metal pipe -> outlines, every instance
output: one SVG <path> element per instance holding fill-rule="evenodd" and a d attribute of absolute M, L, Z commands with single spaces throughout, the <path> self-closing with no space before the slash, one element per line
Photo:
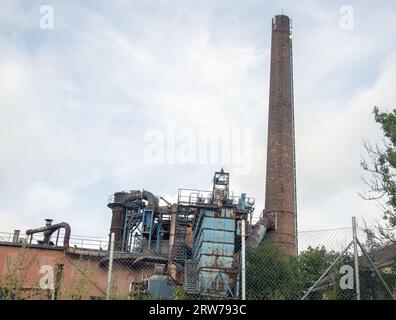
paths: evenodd
<path fill-rule="evenodd" d="M 155 253 L 158 255 L 160 251 L 160 246 L 161 238 L 160 240 L 161 234 L 162 222 L 162 218 L 161 216 L 157 224 L 157 236 L 156 240 Z"/>
<path fill-rule="evenodd" d="M 160 199 L 167 203 L 169 206 L 173 205 L 161 196 Z"/>
<path fill-rule="evenodd" d="M 149 205 L 153 205 L 154 207 L 154 211 L 156 211 L 158 209 L 159 201 L 158 197 L 154 196 L 151 192 L 144 190 L 142 192 L 142 199 L 147 200 Z"/>
<path fill-rule="evenodd" d="M 361 300 L 360 288 L 359 269 L 359 265 L 358 261 L 359 259 L 358 250 L 357 237 L 356 226 L 357 228 L 356 221 L 356 217 L 352 217 L 353 238 L 354 253 L 354 257 L 355 277 L 355 286 L 356 290 L 357 300 Z"/>
<path fill-rule="evenodd" d="M 111 197 L 108 207 L 112 209 L 112 219 L 111 224 L 110 233 L 115 232 L 116 250 L 121 250 L 123 251 L 127 249 L 128 241 L 128 233 L 127 208 L 132 208 L 132 205 L 137 210 L 142 208 L 142 200 L 146 200 L 148 203 L 146 208 L 152 210 L 154 215 L 157 211 L 159 206 L 159 198 L 149 191 L 132 190 L 128 192 L 116 192 L 113 197 Z"/>
<path fill-rule="evenodd" d="M 26 234 L 31 236 L 36 233 L 44 233 L 44 239 L 45 237 L 44 243 L 48 244 L 51 236 L 54 232 L 61 228 L 65 228 L 65 233 L 64 237 L 63 246 L 65 248 L 69 247 L 69 243 L 70 239 L 71 229 L 69 224 L 65 222 L 60 223 L 56 224 L 53 225 L 48 223 L 48 220 L 46 226 L 40 228 L 34 229 L 30 229 L 26 231 Z"/>
<path fill-rule="evenodd" d="M 242 272 L 241 277 L 242 296 L 241 298 L 242 300 L 246 300 L 246 283 L 245 264 L 245 242 L 246 230 L 245 221 L 243 218 L 241 221 L 241 274 Z"/>
<path fill-rule="evenodd" d="M 114 246 L 115 232 L 111 233 L 110 242 L 110 251 L 109 262 L 108 275 L 108 279 L 106 296 L 106 300 L 109 300 L 110 293 L 111 287 L 112 272 L 113 266 L 114 250 Z"/>
<path fill-rule="evenodd" d="M 56 239 L 55 245 L 58 246 L 59 235 L 60 233 L 60 229 L 58 229 Z"/>
<path fill-rule="evenodd" d="M 54 285 L 53 295 L 52 296 L 53 300 L 57 300 L 61 283 L 61 280 L 63 275 L 63 271 L 64 265 L 59 263 L 56 263 L 55 266 Z"/>
<path fill-rule="evenodd" d="M 174 206 L 172 206 L 171 209 L 171 220 L 169 234 L 169 257 L 171 257 L 172 248 L 174 243 L 175 230 L 176 224 L 177 212 L 177 208 Z"/>
<path fill-rule="evenodd" d="M 274 219 L 269 215 L 267 215 L 263 214 L 258 222 L 253 227 L 247 240 L 247 246 L 250 247 L 254 247 L 252 248 L 259 246 L 263 240 L 265 235 L 266 235 L 267 231 L 275 229 L 274 228 Z"/>
<path fill-rule="evenodd" d="M 151 245 L 152 234 L 154 221 L 154 211 L 151 211 L 150 217 L 149 232 L 148 242 L 147 251 L 147 255 L 150 255 Z"/>
<path fill-rule="evenodd" d="M 18 243 L 19 241 L 20 230 L 14 230 L 12 242 L 14 243 Z"/>
<path fill-rule="evenodd" d="M 44 237 L 43 242 L 45 244 L 49 244 L 52 232 L 51 231 L 49 228 L 51 227 L 53 220 L 51 219 L 45 219 L 46 222 L 45 227 L 48 229 L 44 231 L 43 232 Z"/>

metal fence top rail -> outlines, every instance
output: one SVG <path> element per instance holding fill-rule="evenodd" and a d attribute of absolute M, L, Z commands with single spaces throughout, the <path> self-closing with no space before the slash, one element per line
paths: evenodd
<path fill-rule="evenodd" d="M 302 230 L 298 231 L 298 233 L 311 233 L 324 232 L 328 231 L 347 230 L 352 230 L 352 227 L 340 227 L 338 228 L 321 229 Z"/>
<path fill-rule="evenodd" d="M 79 248 L 104 250 L 107 249 L 109 238 L 104 236 L 105 237 L 86 236 L 76 235 L 71 237 L 70 238 L 70 246 L 72 247 Z M 30 242 L 30 237 L 32 240 L 32 244 L 36 244 L 36 241 L 40 241 L 43 240 L 43 234 L 36 234 L 31 237 L 27 235 L 21 231 L 19 237 L 19 242 L 26 241 Z M 0 232 L 0 242 L 9 243 L 13 242 L 13 232 Z M 57 246 L 61 246 L 56 244 L 57 234 L 52 234 L 51 241 Z M 62 232 L 58 238 L 58 244 L 61 244 L 63 242 L 64 236 Z"/>

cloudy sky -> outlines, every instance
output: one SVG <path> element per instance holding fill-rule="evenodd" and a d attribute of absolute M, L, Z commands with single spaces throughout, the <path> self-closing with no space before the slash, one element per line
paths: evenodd
<path fill-rule="evenodd" d="M 304 230 L 349 226 L 352 215 L 371 221 L 380 214 L 375 204 L 361 200 L 357 192 L 366 190 L 359 165 L 363 139 L 379 142 L 381 135 L 371 113 L 374 104 L 389 110 L 396 107 L 394 88 L 396 76 L 396 4 L 392 1 L 265 1 L 257 0 L 235 1 L 136 0 L 130 1 L 32 1 L 0 0 L 0 232 L 42 226 L 44 218 L 70 222 L 73 235 L 107 236 L 112 212 L 106 207 L 108 196 L 117 191 L 143 188 L 175 201 L 178 187 L 209 189 L 214 170 L 222 168 L 231 172 L 231 188 L 237 193 L 245 192 L 256 199 L 256 212 L 260 214 L 264 203 L 271 24 L 271 18 L 283 11 L 293 19 L 293 38 L 299 227 Z M 233 147 L 230 160 L 198 161 L 198 155 L 189 149 L 187 162 L 176 150 L 181 143 L 168 132 L 174 131 L 177 136 L 187 132 L 196 147 L 204 129 L 233 133 L 241 139 L 240 148 Z M 343 5 L 353 7 L 353 29 L 343 27 Z M 161 154 L 168 152 L 173 142 L 172 155 L 154 163 L 146 156 L 153 147 Z M 41 5 L 49 5 L 53 12 L 53 29 L 44 11 L 40 12 Z M 162 133 L 164 137 L 163 146 L 152 142 Z M 222 152 L 213 148 L 208 154 L 214 159 Z"/>

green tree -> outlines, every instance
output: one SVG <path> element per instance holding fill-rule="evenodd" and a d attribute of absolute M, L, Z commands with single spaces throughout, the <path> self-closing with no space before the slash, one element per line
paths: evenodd
<path fill-rule="evenodd" d="M 299 295 L 297 267 L 297 259 L 288 255 L 268 241 L 265 241 L 256 248 L 248 248 L 246 258 L 246 276 L 247 298 L 253 300 L 276 300 L 299 299 Z"/>
<path fill-rule="evenodd" d="M 381 145 L 377 144 L 373 145 L 367 141 L 364 142 L 364 148 L 367 156 L 361 160 L 361 165 L 366 175 L 363 179 L 367 185 L 369 189 L 367 193 L 361 195 L 362 198 L 369 200 L 377 200 L 382 210 L 382 216 L 383 222 L 378 222 L 377 226 L 372 229 L 366 226 L 365 229 L 367 236 L 367 241 L 368 249 L 374 249 L 381 246 L 396 242 L 395 234 L 396 226 L 396 110 L 389 112 L 381 112 L 376 106 L 373 111 L 375 121 L 380 125 L 384 136 L 384 139 Z"/>
<path fill-rule="evenodd" d="M 324 246 L 315 248 L 310 247 L 305 251 L 300 254 L 299 259 L 299 279 L 301 286 L 302 290 L 305 292 L 310 289 L 336 258 L 333 254 L 328 253 Z M 313 300 L 322 299 L 322 293 L 318 291 L 310 294 L 309 299 Z"/>
<path fill-rule="evenodd" d="M 315 283 L 335 260 L 338 256 L 340 252 L 328 251 L 325 247 L 309 248 L 305 251 L 301 252 L 298 257 L 294 257 L 287 254 L 279 248 L 265 240 L 261 245 L 256 248 L 251 248 L 247 250 L 246 263 L 246 274 L 247 298 L 254 300 L 290 300 L 301 299 L 303 296 Z M 353 259 L 350 255 L 346 255 L 328 272 L 326 282 L 328 286 L 323 286 L 309 295 L 308 300 L 320 300 L 325 298 L 335 300 L 347 300 L 355 298 L 355 290 L 342 290 L 339 285 L 339 281 L 341 276 L 339 273 L 340 267 L 345 264 L 353 265 Z"/>
<path fill-rule="evenodd" d="M 307 292 L 324 273 L 337 258 L 340 253 L 333 250 L 329 251 L 323 246 L 314 248 L 310 247 L 305 251 L 301 252 L 299 259 L 299 275 L 300 285 L 303 291 Z M 318 286 L 319 290 L 313 291 L 308 298 L 310 300 L 321 300 L 325 298 L 331 300 L 349 300 L 356 299 L 355 290 L 342 290 L 339 284 L 341 276 L 339 272 L 342 265 L 348 265 L 353 266 L 353 257 L 349 254 L 345 254 L 328 272 L 322 281 Z"/>

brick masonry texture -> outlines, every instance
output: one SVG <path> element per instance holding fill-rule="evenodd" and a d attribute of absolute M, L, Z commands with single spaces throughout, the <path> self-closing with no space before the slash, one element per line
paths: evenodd
<path fill-rule="evenodd" d="M 290 19 L 286 16 L 281 15 L 274 18 L 272 24 L 272 37 L 271 62 L 268 136 L 267 149 L 267 166 L 265 208 L 266 214 L 277 216 L 276 230 L 268 234 L 268 239 L 286 250 L 291 254 L 295 254 L 296 250 L 296 237 L 295 182 L 294 149 L 293 98 L 292 69 L 292 41 L 290 38 Z"/>

